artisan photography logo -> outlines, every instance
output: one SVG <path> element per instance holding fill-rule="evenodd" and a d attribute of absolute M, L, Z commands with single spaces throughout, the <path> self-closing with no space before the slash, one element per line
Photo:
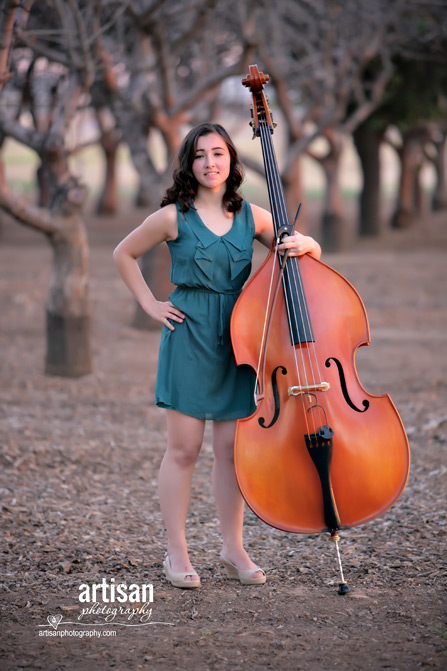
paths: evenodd
<path fill-rule="evenodd" d="M 78 618 L 80 622 L 86 615 L 103 616 L 105 623 L 111 623 L 123 616 L 128 622 L 135 621 L 140 624 L 148 624 L 153 614 L 151 605 L 154 599 L 153 584 L 140 585 L 133 583 L 129 586 L 125 583 L 116 583 L 113 577 L 108 584 L 104 578 L 101 583 L 85 584 L 79 585 L 79 602 L 84 605 Z"/>
<path fill-rule="evenodd" d="M 152 604 L 154 600 L 154 590 L 152 584 L 129 584 L 122 582 L 117 583 L 113 577 L 108 583 L 104 577 L 101 583 L 82 583 L 78 589 L 78 599 L 80 606 L 80 611 L 75 620 L 64 621 L 62 614 L 49 614 L 45 624 L 38 625 L 40 636 L 76 636 L 80 638 L 87 636 L 92 637 L 111 636 L 116 635 L 112 627 L 144 627 L 150 625 L 161 625 L 174 626 L 173 623 L 154 620 Z M 67 626 L 74 627 L 71 631 Z"/>

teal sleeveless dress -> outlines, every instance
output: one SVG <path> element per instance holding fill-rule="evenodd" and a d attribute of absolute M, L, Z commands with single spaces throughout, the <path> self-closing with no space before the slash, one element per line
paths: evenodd
<path fill-rule="evenodd" d="M 182 214 L 177 204 L 178 224 L 178 237 L 168 243 L 171 256 L 171 282 L 178 286 L 170 295 L 171 302 L 186 315 L 182 324 L 172 321 L 174 332 L 164 326 L 161 337 L 155 393 L 155 401 L 158 406 L 175 410 L 200 419 L 229 420 L 248 416 L 255 411 L 254 396 L 255 377 L 253 369 L 248 366 L 236 366 L 230 336 L 230 322 L 232 310 L 244 284 L 250 274 L 255 230 L 250 204 L 244 200 L 241 211 L 234 215 L 232 228 L 223 236 L 216 235 L 206 226 L 193 208 Z"/>

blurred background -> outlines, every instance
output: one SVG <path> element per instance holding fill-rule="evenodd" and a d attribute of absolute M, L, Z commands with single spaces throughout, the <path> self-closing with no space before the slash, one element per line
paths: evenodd
<path fill-rule="evenodd" d="M 447 500 L 446 336 L 447 332 L 447 0 L 0 0 L 0 506 L 4 539 L 0 555 L 3 626 L 0 648 L 4 669 L 185 669 L 303 669 L 307 671 L 445 668 L 447 633 L 445 619 Z M 157 494 L 157 473 L 166 445 L 164 414 L 153 403 L 160 331 L 138 308 L 111 260 L 115 245 L 157 207 L 170 180 L 176 152 L 189 127 L 209 119 L 226 126 L 245 165 L 244 197 L 258 205 L 269 207 L 260 146 L 249 125 L 251 94 L 240 82 L 254 63 L 271 77 L 265 89 L 276 126 L 273 139 L 291 219 L 302 201 L 298 227 L 321 241 L 324 260 L 353 283 L 365 303 L 371 330 L 371 347 L 359 347 L 355 360 L 361 383 L 372 394 L 390 393 L 411 441 L 411 479 L 397 505 L 373 523 L 343 531 L 342 559 L 353 598 L 337 596 L 334 547 L 319 535 L 296 538 L 265 525 L 247 510 L 245 539 L 269 577 L 263 593 L 230 587 L 219 570 L 220 530 L 211 487 L 212 450 L 210 425 L 194 474 L 188 541 L 204 583 L 197 601 L 166 586 L 160 570 L 166 543 Z M 128 632 L 115 642 L 40 641 L 34 633 L 56 613 L 75 620 L 79 583 L 102 581 L 104 575 L 129 582 L 154 582 L 156 620 L 177 623 L 173 628 L 151 627 L 150 636 Z M 168 248 L 163 244 L 142 259 L 143 272 L 158 299 L 165 299 L 170 291 Z M 254 268 L 267 252 L 255 247 Z"/>
<path fill-rule="evenodd" d="M 266 89 L 276 127 L 274 139 L 286 200 L 292 218 L 301 201 L 300 230 L 318 237 L 325 252 L 350 251 L 361 238 L 384 239 L 389 232 L 419 226 L 421 219 L 433 213 L 447 212 L 447 4 L 442 0 L 371 0 L 367 3 L 350 0 L 279 0 L 275 2 L 226 0 L 66 0 L 4 0 L 0 30 L 0 223 L 14 221 L 45 235 L 54 252 L 46 311 L 47 339 L 46 372 L 74 377 L 91 372 L 88 240 L 110 240 L 106 234 L 117 229 L 115 242 L 156 208 L 170 180 L 176 152 L 188 128 L 206 119 L 221 122 L 233 137 L 246 169 L 244 197 L 268 208 L 260 141 L 253 142 L 249 123 L 251 94 L 240 82 L 252 62 L 271 77 Z M 159 249 L 143 258 L 143 271 L 158 297 L 165 298 L 169 290 L 166 250 Z M 140 327 L 153 326 L 137 310 L 134 323 Z"/>

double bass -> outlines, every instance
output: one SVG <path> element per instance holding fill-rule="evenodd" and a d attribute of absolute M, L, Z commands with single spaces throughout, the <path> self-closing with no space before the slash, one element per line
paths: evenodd
<path fill-rule="evenodd" d="M 272 139 L 273 123 L 263 91 L 269 78 L 252 65 L 248 76 L 241 81 L 253 94 L 252 124 L 255 137 L 260 137 L 275 238 L 266 260 L 245 286 L 232 312 L 231 334 L 236 363 L 250 365 L 256 372 L 255 413 L 237 421 L 234 451 L 236 475 L 243 498 L 256 515 L 267 524 L 287 532 L 310 534 L 327 531 L 336 542 L 339 530 L 361 525 L 380 516 L 398 500 L 406 485 L 410 464 L 409 444 L 403 424 L 389 395 L 371 395 L 360 385 L 355 366 L 355 353 L 358 347 L 370 344 L 367 314 L 359 294 L 342 275 L 324 263 L 306 255 L 299 257 L 280 256 L 275 249 L 284 235 L 292 235 L 295 223 L 289 221 Z M 340 595 L 350 590 L 344 580 L 337 543 L 337 552 L 341 572 Z"/>

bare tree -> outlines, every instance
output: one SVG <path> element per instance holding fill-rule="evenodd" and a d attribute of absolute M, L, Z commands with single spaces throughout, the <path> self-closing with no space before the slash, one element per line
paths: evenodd
<path fill-rule="evenodd" d="M 106 107 L 111 111 L 122 138 L 128 145 L 140 182 L 137 202 L 151 211 L 157 206 L 162 191 L 170 174 L 173 160 L 181 141 L 184 127 L 196 119 L 209 117 L 221 83 L 230 76 L 244 72 L 253 53 L 253 26 L 250 16 L 253 3 L 223 2 L 219 0 L 187 0 L 166 2 L 145 0 L 138 3 L 121 3 L 122 15 L 114 31 L 107 36 L 98 31 L 95 47 L 100 66 L 92 92 L 93 104 L 99 109 Z M 163 143 L 164 161 L 155 160 L 149 147 L 153 134 L 158 134 Z M 97 21 L 104 20 L 104 6 L 97 2 Z"/>
<path fill-rule="evenodd" d="M 367 235 L 379 233 L 380 173 L 379 151 L 383 140 L 392 145 L 400 161 L 400 181 L 392 223 L 397 228 L 406 228 L 419 216 L 423 207 L 428 207 L 428 202 L 424 195 L 420 180 L 421 169 L 427 160 L 433 163 L 437 176 L 433 207 L 442 208 L 443 196 L 447 191 L 445 164 L 445 127 L 447 92 L 447 48 L 442 49 L 438 39 L 442 37 L 442 24 L 434 11 L 424 15 L 425 20 L 415 27 L 410 50 L 406 43 L 398 50 L 393 60 L 394 71 L 379 105 L 372 115 L 354 131 L 354 138 L 364 175 L 361 197 L 361 211 L 360 234 Z"/>
<path fill-rule="evenodd" d="M 9 60 L 11 40 L 15 15 L 20 5 L 19 0 L 7 0 L 0 11 L 0 91 L 3 85 L 11 76 L 9 65 Z"/>
<path fill-rule="evenodd" d="M 155 210 L 171 176 L 173 161 L 179 147 L 185 127 L 199 119 L 210 118 L 218 96 L 219 88 L 224 80 L 235 74 L 243 74 L 253 54 L 253 25 L 251 19 L 254 3 L 223 2 L 219 0 L 188 0 L 169 2 L 126 3 L 120 21 L 112 35 L 105 36 L 98 30 L 95 46 L 100 63 L 99 75 L 92 90 L 93 103 L 99 112 L 106 107 L 112 114 L 121 138 L 127 144 L 139 178 L 137 201 L 148 213 Z M 168 267 L 167 249 L 157 249 L 144 256 L 142 262 L 142 272 L 160 298 L 165 298 L 171 287 L 164 267 Z M 140 327 L 159 327 L 137 307 L 135 324 Z M 155 134 L 161 140 L 164 155 L 161 161 L 154 156 L 149 145 Z M 104 6 L 97 4 L 97 9 L 104 21 Z"/>
<path fill-rule="evenodd" d="M 0 93 L 6 81 L 10 79 L 11 75 L 9 65 L 9 56 L 11 43 L 11 39 L 15 15 L 20 3 L 16 0 L 8 0 L 1 10 L 0 17 Z M 5 176 L 3 163 L 0 158 L 0 188 L 4 188 L 5 184 Z M 3 144 L 4 139 L 4 135 L 0 130 L 0 149 Z"/>
<path fill-rule="evenodd" d="M 359 157 L 363 178 L 363 182 L 360 194 L 358 231 L 361 236 L 377 236 L 381 234 L 383 225 L 380 208 L 381 200 L 381 173 L 380 150 L 384 141 L 387 124 L 374 124 L 374 117 L 362 123 L 354 129 L 353 136 L 354 143 Z"/>
<path fill-rule="evenodd" d="M 367 5 L 349 0 L 342 5 L 325 0 L 310 2 L 306 0 L 279 0 L 274 7 L 269 3 L 264 3 L 263 10 L 267 17 L 266 22 L 259 18 L 257 33 L 260 53 L 267 72 L 271 75 L 276 96 L 287 130 L 284 165 L 282 175 L 290 211 L 295 211 L 297 198 L 302 199 L 300 172 L 300 156 L 306 150 L 316 157 L 309 147 L 316 138 L 324 134 L 328 140 L 329 151 L 326 156 L 317 156 L 325 173 L 328 187 L 323 219 L 323 244 L 333 247 L 340 244 L 342 232 L 338 178 L 340 156 L 340 133 L 348 134 L 370 114 L 379 101 L 392 70 L 391 58 L 392 36 L 396 28 L 399 10 L 402 4 L 399 0 L 388 2 L 378 0 Z M 369 68 L 374 76 L 366 80 L 363 73 Z M 370 64 L 376 60 L 376 67 L 372 70 Z"/>
<path fill-rule="evenodd" d="M 394 70 L 394 56 L 406 50 L 410 54 L 409 45 L 416 41 L 436 44 L 444 23 L 442 3 L 428 0 L 410 4 L 403 0 L 373 0 L 367 3 L 350 0 L 339 3 L 328 0 L 278 0 L 277 3 L 259 2 L 256 34 L 261 58 L 266 72 L 270 74 L 275 92 L 275 102 L 281 109 L 283 120 L 287 127 L 284 164 L 282 174 L 290 213 L 295 212 L 297 199 L 302 200 L 300 157 L 305 150 L 318 160 L 325 173 L 328 188 L 325 201 L 323 219 L 323 245 L 333 249 L 343 244 L 344 232 L 338 177 L 340 158 L 340 134 L 349 135 L 367 119 L 382 101 L 385 89 Z M 326 136 L 328 149 L 326 156 L 317 155 L 310 147 L 315 138 Z"/>
<path fill-rule="evenodd" d="M 399 140 L 395 141 L 388 139 L 389 143 L 393 146 L 400 161 L 400 178 L 395 211 L 392 218 L 392 227 L 402 229 L 407 228 L 412 225 L 416 217 L 425 211 L 425 200 L 420 179 L 421 171 L 426 159 L 425 146 L 431 139 L 431 129 L 428 123 L 419 123 L 405 130 L 399 135 Z"/>
<path fill-rule="evenodd" d="M 433 210 L 438 211 L 447 210 L 447 123 L 437 125 L 433 132 L 431 140 L 434 151 L 426 154 L 427 159 L 433 164 L 436 175 L 436 182 L 433 194 Z"/>
<path fill-rule="evenodd" d="M 45 371 L 50 374 L 75 377 L 91 372 L 90 329 L 90 313 L 87 264 L 88 248 L 82 212 L 87 189 L 71 174 L 68 159 L 71 150 L 66 143 L 67 135 L 83 97 L 91 85 L 93 70 L 87 37 L 88 11 L 72 0 L 65 4 L 56 0 L 25 7 L 32 12 L 29 21 L 16 22 L 11 37 L 15 62 L 15 81 L 10 83 L 21 91 L 21 110 L 12 117 L 4 107 L 0 108 L 0 131 L 34 150 L 41 160 L 41 173 L 48 190 L 48 207 L 36 208 L 22 201 L 3 184 L 0 190 L 0 207 L 19 222 L 44 233 L 52 247 L 54 255 L 53 270 L 46 308 L 47 322 L 47 349 Z M 30 110 L 35 127 L 31 129 L 21 124 L 21 114 L 26 108 Z M 48 94 L 45 105 L 41 108 L 42 98 L 38 95 L 43 90 Z M 21 71 L 25 62 L 26 74 L 22 76 Z M 43 60 L 46 66 L 40 70 L 39 65 Z"/>

